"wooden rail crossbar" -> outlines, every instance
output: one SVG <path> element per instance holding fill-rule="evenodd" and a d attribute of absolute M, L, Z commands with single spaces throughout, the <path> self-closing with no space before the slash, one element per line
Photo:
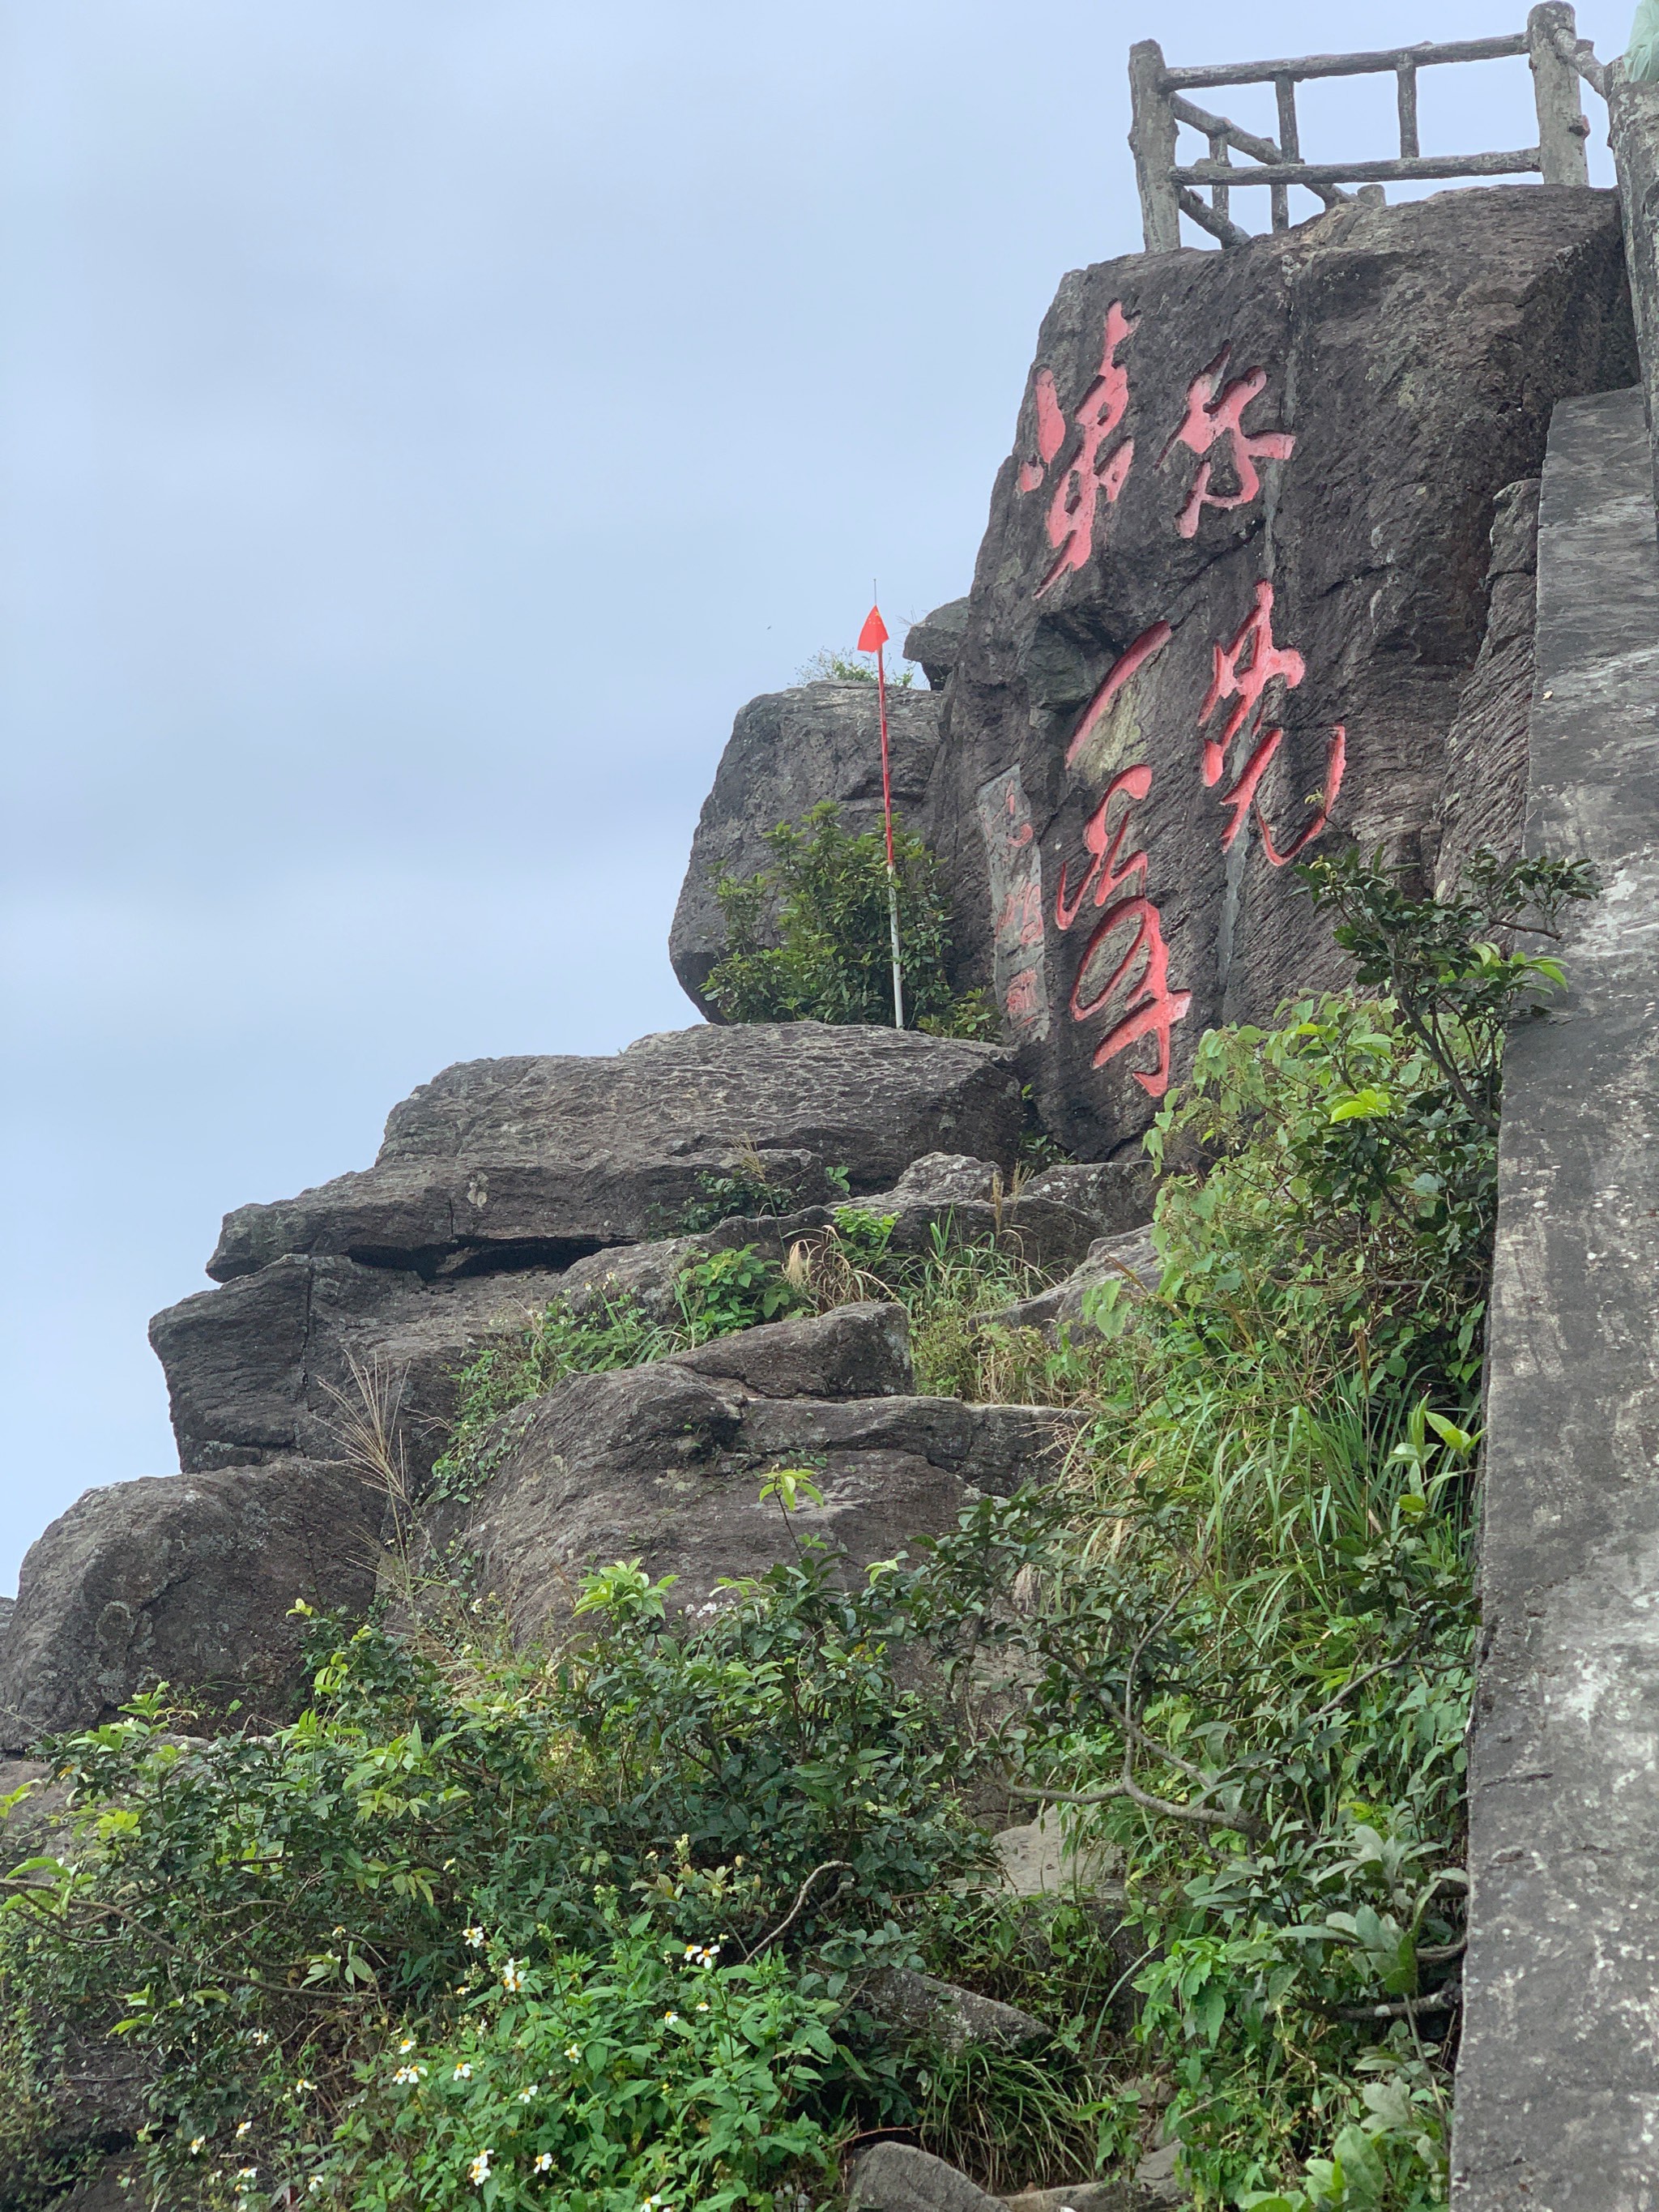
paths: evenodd
<path fill-rule="evenodd" d="M 1330 207 L 1348 199 L 1347 183 L 1380 188 L 1388 182 L 1535 174 L 1547 185 L 1588 185 L 1586 142 L 1589 127 L 1580 106 L 1578 78 L 1604 92 L 1603 71 L 1588 42 L 1577 39 L 1574 9 L 1564 0 L 1544 0 L 1532 8 L 1524 33 L 1351 54 L 1206 67 L 1170 68 L 1156 40 L 1139 41 L 1131 51 L 1132 131 L 1146 251 L 1177 248 L 1182 213 L 1226 246 L 1240 245 L 1250 236 L 1231 219 L 1231 193 L 1243 185 L 1269 190 L 1273 229 L 1288 228 L 1290 187 L 1305 187 Z M 1417 75 L 1423 68 L 1527 55 L 1534 75 L 1540 140 L 1531 148 L 1455 155 L 1422 155 L 1418 125 Z M 1311 79 L 1386 73 L 1396 76 L 1400 154 L 1389 159 L 1310 163 L 1301 155 L 1295 87 Z M 1271 82 L 1276 94 L 1279 133 L 1276 141 L 1251 132 L 1184 97 L 1192 89 Z M 1178 129 L 1184 125 L 1209 140 L 1209 159 L 1182 164 L 1176 155 Z M 1232 153 L 1245 155 L 1250 166 L 1235 165 Z"/>

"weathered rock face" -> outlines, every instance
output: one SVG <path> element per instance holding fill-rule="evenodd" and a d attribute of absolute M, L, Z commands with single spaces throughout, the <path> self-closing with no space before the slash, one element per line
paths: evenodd
<path fill-rule="evenodd" d="M 721 874 L 746 879 L 764 869 L 772 857 L 763 841 L 766 831 L 824 800 L 837 802 L 842 828 L 856 835 L 881 823 L 883 803 L 878 702 L 873 684 L 817 682 L 782 693 L 761 696 L 739 711 L 695 832 L 690 860 L 671 929 L 670 951 L 676 975 L 701 1012 L 719 1018 L 702 994 L 709 972 L 726 950 L 726 931 L 713 889 Z M 936 693 L 899 686 L 889 690 L 889 743 L 893 802 L 907 827 L 933 842 L 926 796 L 939 745 L 940 700 Z"/>
<path fill-rule="evenodd" d="M 1445 782 L 1441 807 L 1436 882 L 1443 893 L 1453 885 L 1463 864 L 1479 847 L 1488 847 L 1507 860 L 1519 854 L 1524 823 L 1530 717 L 1535 666 L 1536 582 L 1540 481 L 1529 478 L 1504 488 L 1496 501 L 1487 580 L 1487 623 L 1479 657 L 1462 689 L 1447 740 Z"/>
<path fill-rule="evenodd" d="M 702 1352 L 617 1373 L 570 1376 L 547 1396 L 504 1416 L 499 1432 L 508 1446 L 499 1472 L 473 1505 L 433 1516 L 434 1532 L 477 1560 L 479 1585 L 500 1596 L 520 1634 L 532 1635 L 564 1616 L 587 1565 L 639 1558 L 651 1574 L 676 1573 L 676 1604 L 708 1603 L 720 1577 L 756 1574 L 794 1554 L 796 1537 L 819 1535 L 858 1569 L 954 1527 L 963 1506 L 981 1492 L 1006 1493 L 1048 1470 L 1075 1422 L 1052 1411 L 893 1395 L 908 1376 L 904 1317 L 900 1308 L 868 1306 L 734 1335 Z M 758 1497 L 767 1468 L 809 1463 L 825 1501 L 790 1516 Z M 823 1396 L 784 1395 L 792 1385 L 807 1385 Z M 874 1384 L 882 1395 L 841 1395 Z"/>
<path fill-rule="evenodd" d="M 1156 1181 L 1145 1156 L 1097 1164 L 1059 1165 L 1018 1183 L 989 1160 L 934 1152 L 913 1164 L 891 1190 L 862 1195 L 859 1210 L 891 1222 L 889 1250 L 911 1258 L 929 1254 L 939 1237 L 954 1244 L 995 1239 L 1010 1256 L 1047 1270 L 1078 1265 L 1105 1231 L 1118 1232 L 1150 1218 Z M 672 1322 L 677 1314 L 676 1285 L 684 1267 L 703 1255 L 747 1246 L 765 1259 L 781 1262 L 798 1242 L 810 1249 L 834 1229 L 837 1208 L 821 1206 L 781 1216 L 733 1217 L 699 1234 L 602 1250 L 577 1261 L 556 1280 L 558 1294 L 575 1305 L 590 1305 L 601 1298 L 636 1300 L 653 1320 Z"/>
<path fill-rule="evenodd" d="M 240 1697 L 254 1717 L 279 1709 L 292 1686 L 299 1650 L 299 1625 L 289 1614 L 295 1600 L 362 1614 L 374 1593 L 384 1500 L 350 1468 L 289 1459 L 254 1467 L 130 1482 L 88 1492 L 37 1540 L 22 1564 L 18 1602 L 0 1653 L 0 1749 L 24 1749 L 43 1733 L 106 1719 L 140 1688 L 161 1679 L 181 1687 L 211 1711 Z"/>
<path fill-rule="evenodd" d="M 946 708 L 930 811 L 951 877 L 966 981 L 993 981 L 1047 1127 L 1086 1156 L 1100 1157 L 1141 1131 L 1206 1027 L 1222 1018 L 1266 1018 L 1283 995 L 1335 975 L 1333 957 L 1285 864 L 1324 836 L 1393 847 L 1433 831 L 1458 690 L 1480 651 L 1487 542 L 1498 490 L 1538 471 L 1550 409 L 1559 396 L 1629 384 L 1636 374 L 1615 205 L 1610 194 L 1504 186 L 1386 208 L 1355 205 L 1237 250 L 1135 256 L 1067 276 L 1043 325 L 1012 455 L 1000 473 Z"/>
<path fill-rule="evenodd" d="M 945 604 L 910 627 L 902 647 L 906 659 L 921 664 L 931 688 L 942 691 L 959 657 L 967 627 L 969 603 L 966 596 Z"/>
<path fill-rule="evenodd" d="M 207 1272 L 221 1282 L 246 1275 L 287 1255 L 337 1255 L 428 1274 L 538 1264 L 559 1267 L 599 1247 L 662 1236 L 702 1194 L 706 1177 L 731 1171 L 750 1150 L 807 1205 L 833 1194 L 823 1169 L 844 1166 L 854 1192 L 890 1184 L 918 1154 L 945 1146 L 1008 1158 L 1022 1126 L 1023 1105 L 1011 1055 L 1000 1048 L 889 1030 L 804 1024 L 695 1028 L 646 1037 L 612 1058 L 518 1057 L 455 1065 L 392 1110 L 376 1164 L 279 1204 L 246 1206 L 228 1215 Z"/>
<path fill-rule="evenodd" d="M 1097 1241 L 1072 1273 L 1035 1296 L 1020 1301 L 994 1316 L 1004 1327 L 1038 1328 L 1054 1334 L 1063 1328 L 1074 1332 L 1085 1328 L 1085 1302 L 1090 1293 L 1113 1281 L 1120 1285 L 1120 1296 L 1133 1298 L 1146 1296 L 1158 1288 L 1162 1270 L 1150 1224 Z"/>
<path fill-rule="evenodd" d="M 180 1466 L 187 1473 L 258 1462 L 278 1455 L 338 1457 L 343 1427 L 362 1406 L 364 1389 L 395 1395 L 410 1478 L 417 1485 L 428 1473 L 454 1415 L 457 1372 L 495 1334 L 524 1325 L 556 1294 L 561 1278 L 539 1269 L 428 1281 L 410 1270 L 367 1267 L 342 1257 L 285 1257 L 214 1290 L 194 1295 L 153 1318 L 149 1339 L 167 1375 Z"/>

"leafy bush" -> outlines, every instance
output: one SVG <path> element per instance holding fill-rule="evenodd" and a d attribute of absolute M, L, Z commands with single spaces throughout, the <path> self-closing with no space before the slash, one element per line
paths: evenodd
<path fill-rule="evenodd" d="M 800 2107 L 836 2053 L 829 2031 L 840 2007 L 803 1993 L 781 1956 L 726 1965 L 714 1946 L 664 1947 L 648 1912 L 624 1920 L 613 1905 L 603 1957 L 568 1951 L 538 1967 L 492 1946 L 482 1992 L 469 1998 L 447 2038 L 427 2047 L 405 2036 L 359 2070 L 365 2089 L 345 2134 L 378 2148 L 356 2178 L 350 2202 L 365 2212 L 411 2206 L 568 2206 L 571 2212 L 635 2212 L 640 2203 L 774 2209 L 770 2184 L 796 2166 L 819 2179 L 832 2170 L 824 2131 Z"/>
<path fill-rule="evenodd" d="M 891 958 L 884 838 L 878 830 L 851 836 L 840 827 L 836 805 L 825 801 L 810 810 L 799 824 L 780 823 L 765 836 L 775 859 L 771 867 L 744 881 L 722 874 L 714 887 L 726 928 L 726 951 L 708 978 L 705 994 L 728 1022 L 817 1020 L 842 1024 L 890 1024 L 892 1018 Z M 923 842 L 904 830 L 895 818 L 894 842 L 907 1023 L 944 1035 L 994 1035 L 996 1018 L 981 993 L 957 994 L 947 976 L 950 912 L 938 860 Z"/>
<path fill-rule="evenodd" d="M 71 1848 L 12 1877 L 0 1915 L 0 1997 L 27 2000 L 73 2035 L 118 2033 L 148 2076 L 152 2179 L 162 2189 L 255 2168 L 261 2204 L 289 2184 L 354 2202 L 356 2187 L 391 2187 L 409 2124 L 399 2090 L 423 2092 L 422 2203 L 466 2202 L 467 2166 L 488 2148 L 502 2202 L 518 2203 L 525 2158 L 552 2154 L 565 2186 L 631 2189 L 631 2204 L 692 2173 L 701 2202 L 747 2203 L 774 2164 L 816 2158 L 860 2069 L 824 2028 L 846 2013 L 848 1974 L 915 1953 L 895 1916 L 900 1904 L 968 1869 L 984 1848 L 951 1788 L 961 1752 L 938 1697 L 899 1676 L 904 1618 L 889 1577 L 844 1592 L 810 1546 L 799 1559 L 674 1626 L 661 1585 L 623 1565 L 589 1578 L 580 1613 L 585 1632 L 545 1665 L 486 1640 L 443 1657 L 366 1626 L 323 1650 L 311 1709 L 269 1738 L 190 1739 L 161 1694 L 52 1751 L 76 1809 Z M 590 2040 L 610 2039 L 631 2057 L 607 2067 L 618 2136 L 582 2154 L 570 2121 L 527 2100 L 518 2134 L 503 2132 L 502 1997 L 523 1998 L 507 2035 L 529 2045 L 511 2090 L 551 2077 L 556 2052 L 579 2043 L 600 2094 Z M 674 2001 L 692 1975 L 684 1949 L 720 1947 L 719 2019 Z M 677 2137 L 657 2130 L 657 2094 L 682 2101 L 700 2081 L 708 2098 Z M 3 2087 L 23 2111 L 54 2058 L 42 2051 Z M 815 2133 L 793 2107 L 831 2057 Z M 636 2098 L 648 2130 L 623 2121 Z"/>

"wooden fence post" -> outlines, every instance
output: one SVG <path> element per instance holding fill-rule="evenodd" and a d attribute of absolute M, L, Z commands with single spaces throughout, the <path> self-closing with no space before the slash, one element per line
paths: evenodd
<path fill-rule="evenodd" d="M 1141 204 L 1145 250 L 1150 252 L 1176 250 L 1181 246 L 1179 195 L 1170 173 L 1175 163 L 1177 129 L 1164 82 L 1164 59 L 1158 42 L 1148 40 L 1132 46 L 1129 69 L 1133 124 L 1129 136 Z"/>
<path fill-rule="evenodd" d="M 1577 39 L 1575 10 L 1565 0 L 1545 0 L 1529 10 L 1527 33 L 1530 68 L 1534 74 L 1542 180 L 1546 185 L 1589 186 L 1586 142 L 1589 126 L 1581 109 L 1577 70 L 1557 47 L 1556 34 L 1561 32 L 1570 43 Z"/>

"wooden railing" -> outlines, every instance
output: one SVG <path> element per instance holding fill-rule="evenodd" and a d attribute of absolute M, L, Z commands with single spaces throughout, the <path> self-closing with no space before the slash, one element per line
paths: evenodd
<path fill-rule="evenodd" d="M 1226 246 L 1242 245 L 1250 235 L 1231 217 L 1231 194 L 1242 188 L 1267 188 L 1274 231 L 1288 228 L 1290 188 L 1301 185 L 1330 207 L 1348 199 L 1347 184 L 1378 197 L 1388 182 L 1536 174 L 1546 185 L 1588 185 L 1587 123 L 1577 91 L 1581 75 L 1605 94 L 1604 74 L 1588 42 L 1577 40 L 1574 9 L 1564 0 L 1547 0 L 1531 9 L 1524 33 L 1364 53 L 1200 68 L 1170 68 L 1156 40 L 1140 41 L 1131 51 L 1132 131 L 1146 251 L 1177 248 L 1182 214 Z M 1423 68 L 1527 55 L 1534 77 L 1538 143 L 1521 149 L 1425 157 L 1419 149 L 1416 77 Z M 1307 80 L 1393 72 L 1397 81 L 1399 156 L 1382 160 L 1310 163 L 1301 158 L 1296 87 Z M 1271 82 L 1278 100 L 1278 139 L 1254 134 L 1185 97 L 1191 90 Z M 1178 130 L 1184 124 L 1209 139 L 1209 160 L 1182 165 L 1177 159 Z M 1249 167 L 1233 163 L 1233 152 L 1248 156 Z"/>

